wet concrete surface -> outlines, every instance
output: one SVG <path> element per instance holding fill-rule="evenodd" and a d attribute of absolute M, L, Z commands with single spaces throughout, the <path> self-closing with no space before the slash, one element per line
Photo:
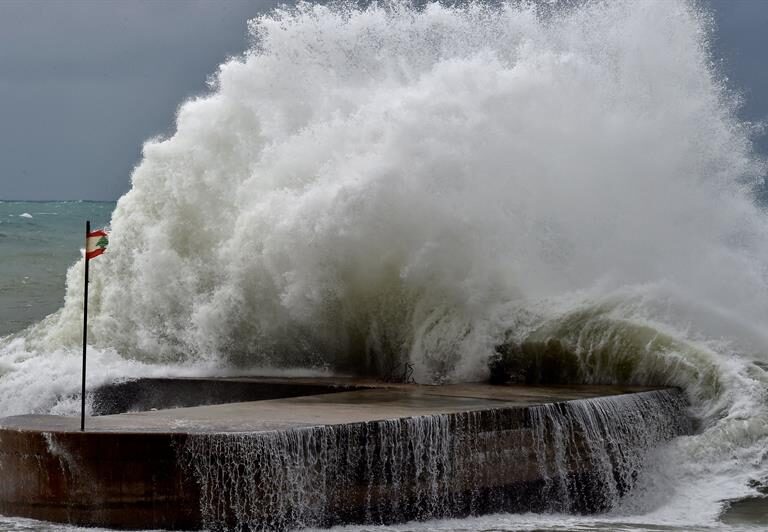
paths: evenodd
<path fill-rule="evenodd" d="M 589 386 L 505 386 L 481 384 L 463 384 L 436 386 L 409 384 L 384 384 L 361 380 L 309 378 L 299 381 L 313 395 L 295 396 L 273 399 L 89 417 L 86 421 L 87 432 L 166 432 L 170 433 L 223 432 L 257 432 L 304 426 L 333 425 L 485 410 L 500 408 L 527 407 L 535 405 L 640 392 L 655 389 L 646 387 L 597 385 Z M 0 419 L 0 428 L 23 430 L 63 432 L 79 431 L 79 418 L 43 415 L 23 415 Z M 275 384 L 286 380 L 252 378 L 251 382 Z M 357 388 L 350 391 L 334 392 L 339 388 Z M 316 391 L 324 387 L 331 389 L 317 395 Z"/>

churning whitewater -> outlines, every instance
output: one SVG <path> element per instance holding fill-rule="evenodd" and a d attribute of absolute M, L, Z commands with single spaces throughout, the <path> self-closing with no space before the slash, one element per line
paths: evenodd
<path fill-rule="evenodd" d="M 768 224 L 751 191 L 766 168 L 752 153 L 750 137 L 758 128 L 735 119 L 739 99 L 722 80 L 710 55 L 711 20 L 697 5 L 682 1 L 461 4 L 457 7 L 390 2 L 368 6 L 299 4 L 250 21 L 251 49 L 221 65 L 209 93 L 180 106 L 174 135 L 150 140 L 113 215 L 109 251 L 94 264 L 90 301 L 95 384 L 117 376 L 296 368 L 385 375 L 409 364 L 420 383 L 487 379 L 489 361 L 499 345 L 552 344 L 578 361 L 581 380 L 682 386 L 702 427 L 697 435 L 673 440 L 615 513 L 623 520 L 706 526 L 716 518 L 720 500 L 747 495 L 768 477 L 768 329 Z M 78 381 L 82 299 L 82 261 L 69 269 L 65 307 L 39 324 L 0 342 L 0 414 L 74 409 Z"/>

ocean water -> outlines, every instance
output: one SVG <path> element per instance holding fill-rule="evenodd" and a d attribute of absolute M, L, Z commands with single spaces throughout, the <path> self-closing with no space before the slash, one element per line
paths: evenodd
<path fill-rule="evenodd" d="M 0 201 L 0 336 L 19 331 L 59 309 L 63 305 L 66 271 L 81 255 L 84 244 L 85 220 L 90 219 L 94 227 L 104 226 L 108 223 L 115 206 L 114 202 L 79 202 L 75 201 L 37 202 Z"/>
<path fill-rule="evenodd" d="M 420 383 L 469 381 L 487 378 L 489 362 L 499 344 L 551 346 L 581 365 L 583 382 L 673 385 L 684 390 L 701 430 L 661 448 L 632 493 L 606 516 L 509 515 L 371 528 L 375 530 L 695 530 L 766 528 L 765 514 L 721 519 L 730 501 L 750 499 L 762 505 L 768 474 L 768 220 L 752 193 L 767 167 L 752 151 L 753 126 L 737 120 L 738 97 L 716 69 L 709 42 L 717 28 L 697 3 L 671 0 L 469 4 L 452 7 L 391 2 L 373 6 L 300 4 L 251 21 L 252 48 L 220 66 L 209 94 L 181 105 L 173 136 L 147 141 L 129 192 L 114 205 L 65 205 L 73 210 L 101 207 L 112 228 L 109 252 L 96 260 L 91 289 L 91 386 L 121 376 L 196 374 L 319 369 L 381 375 L 406 362 Z M 39 250 L 34 268 L 50 274 L 33 281 L 45 306 L 19 296 L 26 266 L 3 261 L 2 286 L 11 278 L 5 331 L 18 331 L 0 340 L 0 415 L 34 412 L 76 413 L 78 404 L 83 264 L 76 257 L 83 212 L 71 213 L 73 240 L 55 259 Z M 34 205 L 2 204 L 13 223 L 57 224 Z M 16 247 L 11 257 L 33 252 Z"/>

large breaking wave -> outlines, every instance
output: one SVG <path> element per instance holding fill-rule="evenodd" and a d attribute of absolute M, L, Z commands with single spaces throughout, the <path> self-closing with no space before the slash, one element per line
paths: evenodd
<path fill-rule="evenodd" d="M 751 151 L 752 126 L 735 119 L 738 100 L 719 77 L 708 48 L 712 25 L 707 13 L 684 1 L 465 4 L 455 7 L 394 2 L 368 6 L 299 4 L 250 21 L 251 49 L 219 67 L 209 94 L 182 104 L 173 136 L 150 140 L 113 217 L 110 251 L 95 263 L 91 290 L 92 336 L 100 364 L 95 377 L 172 371 L 189 364 L 215 371 L 297 367 L 382 375 L 409 364 L 420 383 L 484 379 L 498 345 L 552 345 L 576 358 L 582 381 L 675 384 L 685 389 L 703 425 L 703 434 L 678 442 L 685 482 L 705 489 L 713 477 L 723 480 L 725 495 L 745 494 L 747 482 L 766 475 L 766 363 L 768 359 L 768 223 L 750 194 L 765 168 Z M 0 406 L 7 412 L 68 408 L 66 396 L 76 390 L 77 348 L 81 335 L 82 265 L 70 269 L 65 308 L 1 347 Z M 31 385 L 42 373 L 57 383 L 55 396 Z M 711 496 L 685 516 L 712 515 Z M 671 487 L 681 482 L 660 472 L 653 480 Z"/>

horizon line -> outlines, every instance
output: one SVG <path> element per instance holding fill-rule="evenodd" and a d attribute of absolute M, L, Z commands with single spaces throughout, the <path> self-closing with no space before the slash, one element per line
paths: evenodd
<path fill-rule="evenodd" d="M 29 199 L 10 199 L 0 198 L 0 202 L 13 202 L 36 203 L 56 202 L 79 203 L 112 203 L 117 202 L 119 198 L 118 199 L 106 200 L 84 199 L 45 199 L 41 200 Z"/>

